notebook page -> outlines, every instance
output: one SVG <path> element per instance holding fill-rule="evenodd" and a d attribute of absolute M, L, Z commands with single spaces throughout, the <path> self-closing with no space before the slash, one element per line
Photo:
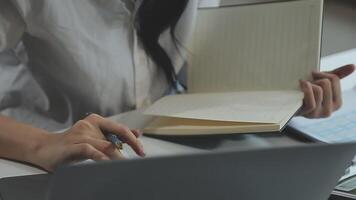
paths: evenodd
<path fill-rule="evenodd" d="M 144 113 L 150 115 L 172 117 L 193 119 L 210 120 L 220 121 L 241 122 L 264 123 L 281 123 L 287 117 L 291 117 L 299 108 L 302 105 L 303 93 L 298 91 L 248 91 L 246 92 L 209 93 L 190 94 L 167 96 L 159 100 L 147 109 Z"/>
<path fill-rule="evenodd" d="M 298 80 L 307 78 L 312 69 L 318 69 L 320 53 L 320 43 L 322 8 L 322 0 L 301 0 L 238 6 L 232 6 L 217 8 L 199 9 L 195 32 L 190 43 L 189 49 L 191 53 L 188 77 L 188 88 L 190 93 L 203 92 L 238 91 L 255 90 L 287 90 L 300 88 Z"/>

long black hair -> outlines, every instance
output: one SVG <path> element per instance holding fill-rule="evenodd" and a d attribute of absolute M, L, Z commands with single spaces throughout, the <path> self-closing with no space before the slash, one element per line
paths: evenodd
<path fill-rule="evenodd" d="M 175 86 L 175 82 L 177 78 L 172 61 L 166 52 L 159 43 L 159 38 L 161 34 L 167 30 L 169 30 L 173 41 L 176 46 L 177 42 L 175 35 L 175 29 L 178 22 L 180 18 L 186 7 L 189 0 L 142 0 L 141 4 L 137 11 L 135 18 L 135 27 L 139 38 L 143 45 L 146 52 L 150 56 L 157 66 L 163 70 L 169 83 Z"/>

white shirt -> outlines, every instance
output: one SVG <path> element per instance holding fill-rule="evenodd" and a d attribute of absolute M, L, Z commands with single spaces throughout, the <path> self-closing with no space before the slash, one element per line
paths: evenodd
<path fill-rule="evenodd" d="M 134 109 L 147 105 L 162 96 L 169 87 L 164 74 L 152 61 L 146 54 L 137 38 L 133 25 L 133 16 L 138 3 L 131 0 L 5 0 L 0 0 L 0 53 L 19 57 L 21 46 L 16 48 L 21 40 L 27 53 L 26 65 L 20 64 L 15 68 L 9 68 L 6 63 L 0 66 L 0 72 L 15 70 L 15 77 L 4 87 L 0 88 L 0 106 L 4 113 L 16 118 L 26 118 L 19 121 L 25 121 L 32 118 L 29 123 L 39 126 L 44 123 L 51 123 L 58 128 L 62 125 L 66 126 L 83 117 L 88 112 L 94 112 L 107 116 Z M 191 0 L 177 27 L 177 36 L 181 43 L 185 44 L 193 27 L 198 1 Z M 182 67 L 184 60 L 175 48 L 167 32 L 160 37 L 160 42 L 169 54 L 175 66 L 176 72 Z M 33 121 L 34 115 L 42 119 L 35 122 Z M 0 63 L 5 61 L 0 56 Z M 4 79 L 2 74 L 0 79 Z"/>

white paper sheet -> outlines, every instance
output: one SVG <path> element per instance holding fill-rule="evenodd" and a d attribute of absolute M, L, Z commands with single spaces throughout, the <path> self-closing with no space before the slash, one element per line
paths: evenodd
<path fill-rule="evenodd" d="M 287 116 L 291 117 L 294 113 L 301 106 L 303 95 L 300 91 L 251 91 L 249 92 L 214 93 L 206 93 L 168 96 L 161 99 L 155 103 L 145 111 L 145 114 L 158 116 L 162 116 L 184 118 L 210 120 L 222 121 L 241 122 L 275 123 L 281 123 Z"/>
<path fill-rule="evenodd" d="M 304 0 L 302 1 L 291 1 L 250 5 L 203 9 L 198 11 L 196 29 L 189 46 L 191 54 L 188 76 L 188 87 L 189 93 L 245 91 L 256 90 L 299 90 L 299 79 L 307 79 L 311 71 L 319 69 L 320 51 L 321 18 L 322 14 L 322 0 Z"/>

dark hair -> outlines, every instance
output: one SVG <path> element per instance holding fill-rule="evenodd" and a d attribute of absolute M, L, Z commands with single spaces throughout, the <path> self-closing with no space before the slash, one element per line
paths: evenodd
<path fill-rule="evenodd" d="M 169 30 L 172 38 L 173 43 L 177 46 L 177 40 L 175 36 L 175 29 L 178 22 L 187 5 L 188 0 L 143 0 L 140 6 L 137 11 L 135 18 L 135 27 L 139 38 L 143 45 L 146 52 L 150 56 L 157 66 L 163 70 L 169 83 L 175 86 L 175 82 L 177 78 L 172 61 L 166 52 L 159 43 L 159 37 L 164 31 Z"/>

